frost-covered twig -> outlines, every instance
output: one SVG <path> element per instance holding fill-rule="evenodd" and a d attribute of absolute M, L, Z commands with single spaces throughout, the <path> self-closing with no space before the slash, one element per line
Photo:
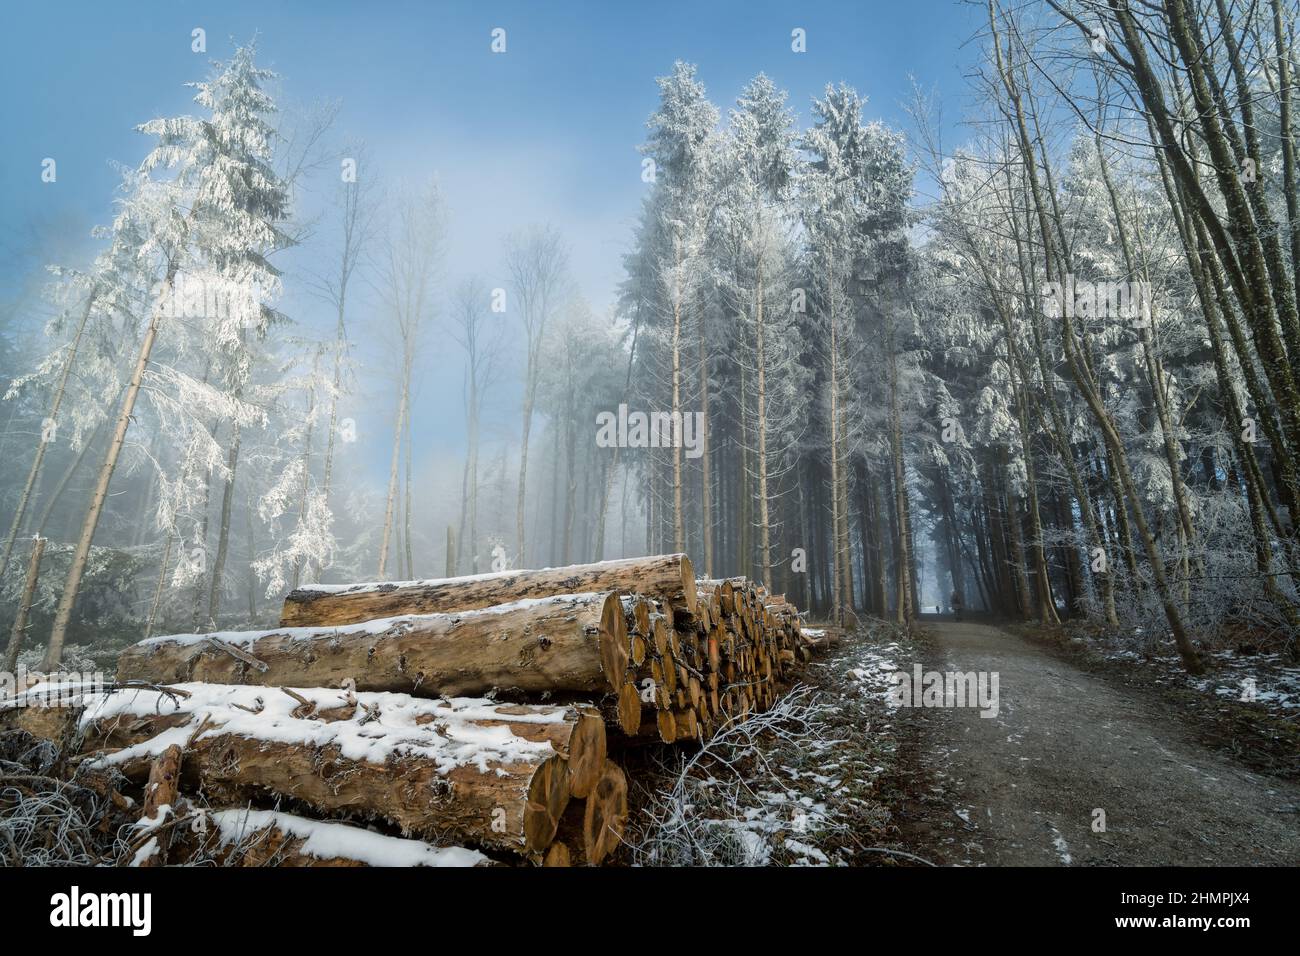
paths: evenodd
<path fill-rule="evenodd" d="M 645 822 L 639 839 L 631 841 L 635 861 L 644 865 L 740 865 L 757 862 L 746 846 L 745 815 L 754 816 L 767 804 L 751 785 L 756 778 L 777 779 L 777 769 L 771 765 L 769 754 L 774 743 L 800 747 L 820 738 L 818 723 L 825 706 L 817 700 L 811 688 L 799 686 L 777 701 L 769 710 L 724 725 L 693 754 L 682 757 L 677 767 L 665 768 L 672 776 L 671 786 L 652 795 L 644 811 Z"/>

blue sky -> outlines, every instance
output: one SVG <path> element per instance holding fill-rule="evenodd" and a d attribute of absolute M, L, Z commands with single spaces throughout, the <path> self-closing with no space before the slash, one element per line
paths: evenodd
<path fill-rule="evenodd" d="M 343 99 L 338 131 L 366 139 L 387 177 L 416 179 L 435 171 L 444 187 L 467 261 L 454 254 L 448 267 L 488 269 L 501 233 L 535 219 L 551 219 L 570 236 L 582 285 L 598 309 L 608 302 L 643 188 L 636 149 L 656 100 L 653 79 L 679 58 L 696 63 L 713 100 L 725 110 L 746 81 L 761 70 L 790 92 L 790 103 L 805 120 L 809 101 L 828 82 L 850 81 L 870 98 L 869 112 L 895 125 L 906 125 L 898 103 L 908 95 L 908 75 L 943 92 L 953 115 L 970 49 L 961 47 L 978 25 L 979 8 L 952 0 L 838 3 L 361 3 L 171 2 L 26 4 L 9 8 L 0 58 L 6 117 L 0 129 L 0 206 L 9 225 L 67 217 L 94 222 L 108 218 L 115 177 L 108 160 L 136 163 L 149 143 L 131 127 L 152 116 L 190 110 L 186 81 L 202 77 L 210 59 L 227 56 L 231 43 L 258 34 L 262 63 L 279 71 L 289 100 Z M 58 160 L 58 183 L 40 183 L 40 161 L 50 155 Z M 190 52 L 190 31 L 199 25 L 207 31 L 208 55 Z M 507 54 L 489 51 L 490 30 L 507 29 Z M 807 53 L 790 51 L 792 28 L 807 30 Z"/>
<path fill-rule="evenodd" d="M 0 46 L 0 84 L 6 102 L 0 132 L 0 286 L 6 296 L 48 249 L 33 236 L 58 248 L 110 218 L 116 175 L 108 161 L 137 164 L 150 143 L 132 127 L 152 117 L 192 111 L 187 82 L 205 76 L 210 62 L 257 34 L 260 63 L 279 72 L 286 102 L 341 98 L 337 135 L 363 138 L 386 182 L 417 181 L 436 173 L 450 207 L 447 284 L 472 271 L 498 285 L 502 235 L 534 222 L 552 221 L 571 242 L 575 280 L 598 312 L 610 306 L 643 192 L 637 148 L 657 99 L 654 81 L 678 58 L 697 63 L 700 77 L 723 115 L 747 80 L 763 70 L 790 93 L 790 104 L 805 123 L 810 99 L 831 82 L 847 81 L 869 97 L 868 115 L 903 128 L 911 78 L 941 93 L 949 121 L 961 112 L 964 66 L 972 60 L 980 7 L 955 0 L 812 3 L 769 2 L 533 3 L 186 2 L 182 1 L 10 5 Z M 325 308 L 290 298 L 287 309 L 307 324 L 327 324 Z M 508 31 L 505 55 L 490 52 L 490 32 L 497 26 Z M 57 160 L 58 183 L 41 183 L 40 166 L 46 156 Z M 191 29 L 206 29 L 207 54 L 191 52 Z M 806 30 L 807 53 L 791 52 L 791 30 Z M 430 385 L 456 392 L 458 381 Z"/>

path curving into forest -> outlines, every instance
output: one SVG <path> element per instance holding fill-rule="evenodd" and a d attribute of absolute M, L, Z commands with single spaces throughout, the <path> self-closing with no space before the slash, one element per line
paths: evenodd
<path fill-rule="evenodd" d="M 925 827 L 938 844 L 927 849 L 938 862 L 973 865 L 1295 865 L 1300 862 L 1300 786 L 1257 774 L 1200 745 L 1165 704 L 1148 693 L 1107 683 L 998 627 L 974 623 L 926 622 L 932 649 L 927 670 L 998 672 L 1000 703 L 996 717 L 983 718 L 975 708 L 919 709 L 924 728 L 919 758 L 944 800 L 956 815 L 943 827 Z M 1105 810 L 1106 832 L 1093 832 L 1094 809 Z"/>

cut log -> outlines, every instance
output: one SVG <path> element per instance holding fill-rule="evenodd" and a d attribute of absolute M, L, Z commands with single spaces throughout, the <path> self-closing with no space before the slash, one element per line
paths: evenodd
<path fill-rule="evenodd" d="M 351 686 L 362 691 L 392 691 L 422 695 L 474 695 L 495 689 L 527 695 L 570 693 L 600 694 L 616 692 L 622 684 L 629 654 L 624 612 L 617 593 L 591 593 L 525 600 L 497 607 L 456 613 L 409 616 L 335 627 L 289 628 L 258 632 L 223 632 L 215 645 L 211 635 L 180 635 L 148 639 L 128 648 L 119 658 L 118 679 L 166 683 L 194 681 L 275 686 Z M 221 645 L 237 647 L 244 656 L 230 655 Z M 261 667 L 250 666 L 245 656 L 261 662 Z"/>
<path fill-rule="evenodd" d="M 166 748 L 153 762 L 144 791 L 143 812 L 137 828 L 141 831 L 140 844 L 132 858 L 131 865 L 148 868 L 164 866 L 169 862 L 173 830 L 164 826 L 168 816 L 174 814 L 177 809 L 182 750 L 179 745 L 174 744 Z"/>
<path fill-rule="evenodd" d="M 163 808 L 174 808 L 176 804 L 181 767 L 182 751 L 179 745 L 173 744 L 165 749 L 152 764 L 149 779 L 145 787 L 142 818 L 155 821 Z"/>
<path fill-rule="evenodd" d="M 574 733 L 584 716 L 572 708 L 508 705 L 470 698 L 434 701 L 393 694 L 356 694 L 356 717 L 332 720 L 294 714 L 303 706 L 288 695 L 254 688 L 193 683 L 182 687 L 190 696 L 175 701 L 152 691 L 115 692 L 87 710 L 82 727 L 88 749 L 120 745 L 91 756 L 93 766 L 115 766 L 131 779 L 144 779 L 155 756 L 178 742 L 187 749 L 181 778 L 216 798 L 239 803 L 261 792 L 293 798 L 323 813 L 346 813 L 387 820 L 410 833 L 523 853 L 546 850 L 570 797 L 569 761 L 554 742 L 586 739 L 586 733 Z M 300 688 L 295 694 L 323 712 L 338 702 L 338 691 Z"/>
<path fill-rule="evenodd" d="M 621 843 L 628 816 L 627 783 L 623 771 L 614 763 L 607 761 L 601 777 L 585 804 L 583 833 L 585 857 L 590 865 L 600 865 Z"/>
<path fill-rule="evenodd" d="M 17 688 L 14 695 L 0 700 L 0 731 L 14 729 L 24 730 L 36 737 L 57 743 L 65 750 L 71 747 L 76 730 L 87 701 L 100 700 L 105 684 L 96 680 L 89 681 L 47 680 L 43 675 L 27 675 L 29 686 Z"/>
<path fill-rule="evenodd" d="M 618 698 L 617 711 L 619 727 L 626 735 L 633 736 L 638 733 L 642 722 L 642 703 L 637 685 L 630 680 L 621 687 Z"/>
<path fill-rule="evenodd" d="M 48 707 L 35 704 L 27 704 L 22 706 L 15 706 L 0 710 L 0 731 L 22 730 L 37 738 L 61 744 L 70 739 L 74 732 L 81 713 L 81 707 Z"/>
<path fill-rule="evenodd" d="M 471 867 L 492 865 L 491 859 L 472 849 L 453 846 L 438 847 L 423 841 L 389 836 L 339 822 L 314 820 L 282 812 L 234 808 L 207 812 L 202 816 L 204 833 L 195 834 L 189 826 L 183 832 L 185 849 L 191 854 L 200 853 L 222 865 L 244 867 L 282 866 L 289 867 Z"/>
<path fill-rule="evenodd" d="M 567 868 L 571 866 L 571 854 L 566 844 L 557 840 L 548 849 L 543 862 L 543 867 L 560 868 Z"/>
<path fill-rule="evenodd" d="M 684 554 L 672 554 L 550 569 L 507 571 L 462 577 L 421 581 L 334 586 L 316 585 L 295 589 L 286 598 L 280 623 L 283 627 L 342 625 L 406 615 L 438 613 L 486 608 L 525 599 L 601 591 L 641 592 L 680 605 L 694 614 L 697 595 L 692 564 Z"/>
<path fill-rule="evenodd" d="M 598 784 L 585 801 L 573 801 L 564 814 L 551 851 L 565 860 L 564 865 L 583 866 L 596 866 L 608 859 L 621 842 L 628 816 L 627 786 L 625 773 L 615 764 L 607 761 Z M 555 851 L 559 847 L 564 847 L 564 851 Z"/>
<path fill-rule="evenodd" d="M 576 798 L 586 798 L 599 781 L 607 755 L 607 743 L 604 719 L 594 712 L 582 712 L 574 724 L 568 740 L 563 746 L 556 748 L 565 755 L 571 795 Z"/>
<path fill-rule="evenodd" d="M 699 741 L 774 704 L 803 661 L 838 640 L 840 631 L 803 629 L 796 606 L 743 577 L 696 582 L 686 557 L 673 555 L 535 572 L 515 572 L 403 584 L 300 588 L 285 602 L 285 626 L 271 631 L 176 636 L 145 641 L 122 654 L 118 676 L 148 688 L 88 693 L 76 706 L 0 708 L 0 726 L 25 727 L 62 743 L 72 765 L 107 779 L 114 769 L 145 790 L 144 818 L 129 849 L 135 863 L 214 862 L 238 866 L 482 865 L 480 850 L 507 851 L 540 866 L 601 865 L 620 843 L 628 813 L 627 779 L 608 757 L 607 727 L 620 729 L 618 747 Z M 205 841 L 177 784 L 221 805 L 287 801 L 316 821 L 268 811 L 217 810 Z M 364 830 L 364 821 L 375 821 L 418 839 L 398 839 Z M 437 848 L 424 839 L 476 848 Z"/>

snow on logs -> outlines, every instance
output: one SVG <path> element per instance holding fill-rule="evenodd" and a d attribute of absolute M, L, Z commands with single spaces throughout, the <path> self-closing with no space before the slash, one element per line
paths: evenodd
<path fill-rule="evenodd" d="M 691 591 L 695 610 L 641 594 L 595 593 L 526 598 L 488 608 L 403 616 L 340 625 L 151 638 L 125 650 L 119 661 L 117 680 L 167 683 L 191 681 L 272 686 L 349 686 L 357 690 L 399 692 L 421 695 L 501 693 L 518 699 L 583 698 L 598 706 L 606 721 L 630 737 L 656 736 L 664 742 L 704 738 L 723 723 L 771 706 L 786 670 L 809 655 L 794 608 L 783 600 L 769 603 L 761 587 L 743 579 L 699 582 Z"/>
<path fill-rule="evenodd" d="M 512 570 L 437 580 L 373 583 L 340 586 L 313 585 L 296 589 L 286 597 L 280 624 L 285 627 L 353 624 L 396 616 L 471 610 L 556 595 L 606 591 L 644 594 L 679 606 L 693 614 L 696 608 L 696 585 L 692 564 L 685 554 L 671 554 L 538 570 Z"/>
<path fill-rule="evenodd" d="M 201 825 L 180 829 L 180 838 L 222 866 L 259 867 L 268 865 L 294 867 L 472 867 L 492 865 L 492 859 L 477 851 L 457 846 L 436 846 L 421 840 L 393 837 L 339 822 L 315 820 L 278 811 L 234 808 L 203 813 Z"/>
<path fill-rule="evenodd" d="M 606 772 L 604 725 L 598 717 L 573 707 L 502 704 L 486 699 L 421 699 L 399 694 L 342 693 L 331 689 L 277 689 L 189 682 L 158 691 L 131 688 L 88 698 L 78 719 L 90 767 L 114 767 L 132 781 L 146 781 L 158 757 L 177 744 L 184 750 L 180 781 L 189 789 L 200 787 L 211 799 L 236 804 L 264 795 L 291 798 L 326 816 L 345 814 L 387 822 L 409 835 L 456 839 L 474 846 L 524 854 L 545 852 L 575 791 L 593 795 Z"/>
<path fill-rule="evenodd" d="M 619 596 L 615 593 L 587 593 L 528 598 L 486 608 L 446 613 L 413 614 L 334 626 L 291 627 L 259 632 L 229 632 L 152 638 L 130 647 L 119 657 L 118 679 L 156 682 L 195 681 L 296 686 L 340 686 L 351 679 L 360 690 L 457 695 L 485 693 L 493 689 L 524 696 L 569 693 L 600 695 L 617 689 L 622 682 L 626 630 Z"/>
<path fill-rule="evenodd" d="M 152 638 L 126 649 L 119 660 L 118 682 L 145 686 L 86 694 L 80 708 L 0 710 L 0 729 L 18 727 L 79 749 L 75 762 L 119 770 L 137 787 L 153 779 L 179 780 L 179 802 L 199 787 L 221 814 L 245 813 L 257 840 L 276 860 L 297 865 L 354 865 L 392 857 L 428 865 L 479 865 L 479 850 L 502 860 L 512 855 L 547 865 L 600 865 L 617 849 L 628 817 L 628 781 L 609 754 L 608 729 L 615 743 L 697 741 L 772 704 L 810 654 L 833 643 L 825 633 L 802 631 L 796 607 L 745 578 L 696 580 L 688 557 L 676 554 L 536 571 L 512 571 L 441 580 L 301 588 L 288 595 L 278 629 Z M 286 799 L 317 821 L 257 810 Z M 364 821 L 402 836 L 381 836 L 354 824 Z M 435 847 L 428 840 L 451 839 L 470 849 Z"/>
<path fill-rule="evenodd" d="M 158 637 L 128 648 L 119 661 L 118 679 L 153 682 L 199 681 L 277 686 L 350 686 L 356 689 L 429 695 L 499 693 L 518 699 L 586 699 L 597 705 L 609 724 L 630 737 L 657 737 L 666 742 L 704 738 L 722 724 L 770 706 L 788 669 L 808 659 L 816 643 L 801 635 L 797 610 L 784 599 L 743 578 L 695 581 L 685 555 L 669 555 L 542 571 L 511 572 L 406 584 L 299 589 L 286 602 L 285 621 L 329 619 L 338 622 L 254 632 Z M 549 588 L 570 588 L 593 583 L 621 586 L 604 592 L 539 594 Z M 385 612 L 391 616 L 373 620 L 353 620 L 358 614 Z M 505 597 L 513 600 L 484 607 L 469 606 Z"/>

